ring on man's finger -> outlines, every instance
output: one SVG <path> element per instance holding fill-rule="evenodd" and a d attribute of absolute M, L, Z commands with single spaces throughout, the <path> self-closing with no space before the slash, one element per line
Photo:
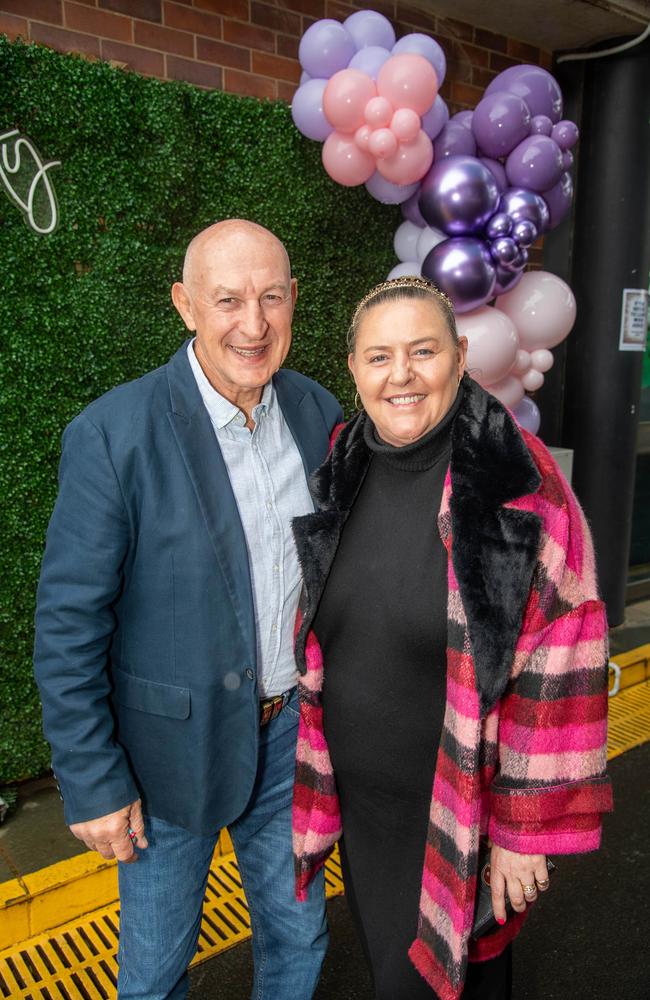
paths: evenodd
<path fill-rule="evenodd" d="M 137 844 L 138 839 L 137 835 L 134 830 L 130 827 L 129 827 L 127 831 L 129 837 L 133 845 Z"/>

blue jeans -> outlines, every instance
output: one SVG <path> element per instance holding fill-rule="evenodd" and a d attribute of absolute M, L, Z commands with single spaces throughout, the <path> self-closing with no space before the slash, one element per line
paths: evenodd
<path fill-rule="evenodd" d="M 291 832 L 291 809 L 298 716 L 295 693 L 280 715 L 261 729 L 257 777 L 251 798 L 245 812 L 229 827 L 250 912 L 253 935 L 254 978 L 251 1000 L 310 1000 L 315 989 L 328 942 L 323 873 L 314 881 L 305 904 L 295 900 Z M 118 987 L 119 1000 L 161 1000 L 186 998 L 188 987 L 187 967 L 195 953 L 210 862 L 218 835 L 201 837 L 148 815 L 144 820 L 149 846 L 135 864 L 119 865 L 121 917 Z"/>

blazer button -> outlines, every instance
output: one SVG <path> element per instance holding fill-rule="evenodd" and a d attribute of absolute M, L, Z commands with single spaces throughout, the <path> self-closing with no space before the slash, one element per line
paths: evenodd
<path fill-rule="evenodd" d="M 254 672 L 251 668 L 247 668 L 245 672 L 246 676 L 249 680 L 253 680 L 254 678 Z"/>

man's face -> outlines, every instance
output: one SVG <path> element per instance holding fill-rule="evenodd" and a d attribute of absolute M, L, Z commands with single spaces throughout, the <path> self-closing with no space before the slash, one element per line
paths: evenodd
<path fill-rule="evenodd" d="M 297 291 L 295 279 L 290 278 L 287 259 L 280 244 L 270 234 L 235 231 L 209 238 L 194 251 L 185 282 L 173 285 L 172 298 L 187 327 L 196 334 L 195 353 L 208 379 L 218 392 L 248 413 L 261 397 L 262 389 L 285 359 L 291 345 L 291 323 Z"/>

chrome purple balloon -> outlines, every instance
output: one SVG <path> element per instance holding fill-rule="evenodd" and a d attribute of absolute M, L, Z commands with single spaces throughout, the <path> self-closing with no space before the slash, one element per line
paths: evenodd
<path fill-rule="evenodd" d="M 496 158 L 508 155 L 529 133 L 531 117 L 528 107 L 522 98 L 506 91 L 495 91 L 485 95 L 474 111 L 472 121 L 472 130 L 478 146 L 487 156 Z"/>
<path fill-rule="evenodd" d="M 449 111 L 447 106 L 443 99 L 438 94 L 430 110 L 425 113 L 422 117 L 422 129 L 433 141 L 440 133 L 449 120 Z"/>
<path fill-rule="evenodd" d="M 498 212 L 506 214 L 514 223 L 524 220 L 531 221 L 537 228 L 540 233 L 549 226 L 549 212 L 543 197 L 536 193 L 523 188 L 511 188 L 502 195 L 499 202 Z"/>
<path fill-rule="evenodd" d="M 480 232 L 496 210 L 499 199 L 498 187 L 492 173 L 478 160 L 471 156 L 451 156 L 434 163 L 422 182 L 418 207 L 428 224 L 452 236 L 467 235 Z M 462 126 L 457 127 L 467 132 Z"/>
<path fill-rule="evenodd" d="M 509 235 L 512 229 L 513 223 L 512 219 L 504 212 L 499 211 L 491 217 L 486 226 L 485 232 L 488 239 L 492 240 Z"/>
<path fill-rule="evenodd" d="M 547 206 L 549 213 L 549 221 L 548 228 L 552 229 L 561 223 L 568 213 L 570 209 L 573 196 L 573 184 L 572 179 L 569 173 L 564 173 L 561 177 L 557 184 L 553 186 L 550 190 L 544 191 L 542 196 Z"/>
<path fill-rule="evenodd" d="M 534 223 L 528 220 L 521 220 L 514 225 L 512 233 L 512 237 L 518 246 L 527 249 L 534 243 L 538 235 L 538 230 Z"/>
<path fill-rule="evenodd" d="M 502 236 L 493 240 L 490 245 L 490 253 L 492 258 L 496 264 L 506 266 L 513 263 L 517 257 L 518 251 L 518 246 L 514 239 L 507 236 Z"/>
<path fill-rule="evenodd" d="M 522 98 L 526 102 L 532 116 L 545 115 L 555 123 L 561 119 L 563 106 L 561 90 L 556 80 L 548 71 L 533 65 L 511 66 L 498 75 L 486 88 L 486 95 L 505 90 Z"/>
<path fill-rule="evenodd" d="M 520 281 L 523 276 L 523 271 L 513 271 L 497 265 L 496 270 L 496 282 L 493 294 L 496 296 L 503 294 L 507 291 L 511 290 Z"/>
<path fill-rule="evenodd" d="M 483 305 L 493 297 L 496 280 L 496 272 L 487 247 L 481 240 L 469 237 L 460 237 L 446 240 L 433 248 L 422 263 L 422 274 L 441 288 L 451 299 L 458 314 L 468 312 Z"/>
<path fill-rule="evenodd" d="M 562 173 L 562 152 L 557 144 L 549 137 L 542 135 L 533 135 L 523 140 L 509 155 L 506 162 L 506 174 L 512 186 L 527 188 L 535 192 L 541 192 L 553 186 L 559 179 Z"/>
<path fill-rule="evenodd" d="M 472 132 L 461 124 L 450 120 L 446 124 L 434 141 L 434 163 L 446 157 L 464 155 L 474 157 L 476 153 L 476 144 Z"/>

